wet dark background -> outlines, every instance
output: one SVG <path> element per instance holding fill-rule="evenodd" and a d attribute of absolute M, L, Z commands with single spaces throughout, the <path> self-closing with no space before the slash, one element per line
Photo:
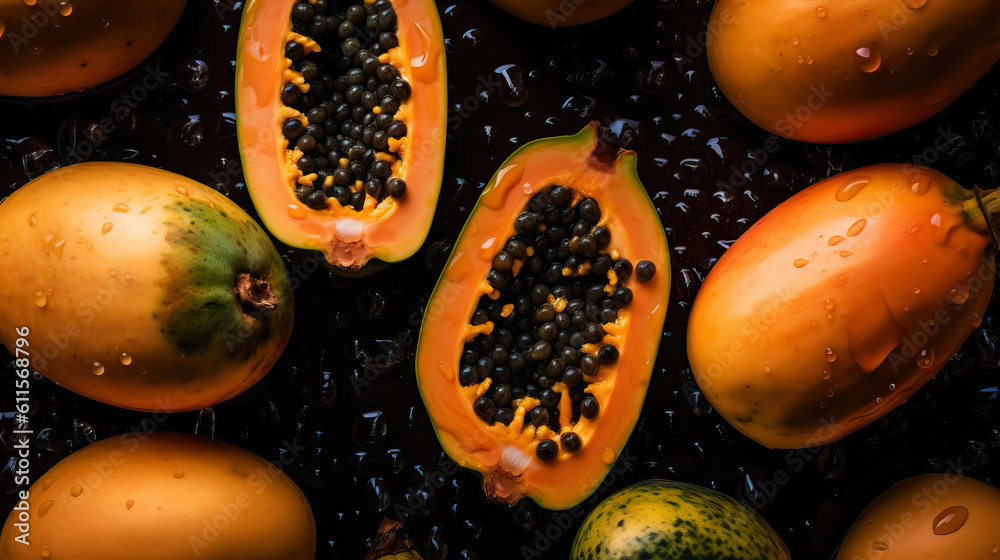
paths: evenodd
<path fill-rule="evenodd" d="M 413 355 L 423 307 L 471 206 L 499 164 L 520 144 L 539 137 L 573 133 L 593 119 L 632 137 L 642 179 L 661 214 L 672 250 L 674 288 L 659 356 L 641 418 L 609 481 L 584 507 L 630 483 L 655 476 L 702 484 L 752 503 L 779 532 L 796 558 L 829 558 L 858 512 L 883 489 L 909 475 L 951 469 L 1000 485 L 1000 403 L 996 371 L 1000 366 L 1000 325 L 994 304 L 956 358 L 905 405 L 841 442 L 802 452 L 763 449 L 728 426 L 698 391 L 685 361 L 684 338 L 687 312 L 703 277 L 732 241 L 773 206 L 819 178 L 878 161 L 912 161 L 918 155 L 965 186 L 1000 187 L 1000 138 L 997 134 L 999 67 L 944 112 L 921 125 L 879 140 L 840 146 L 810 145 L 780 139 L 781 150 L 762 158 L 767 134 L 740 118 L 714 86 L 700 40 L 713 4 L 710 0 L 639 0 L 618 14 L 595 24 L 556 30 L 524 23 L 485 3 L 439 2 L 449 61 L 449 131 L 445 173 L 438 212 L 424 247 L 413 258 L 364 279 L 343 279 L 312 266 L 311 254 L 278 245 L 303 285 L 296 291 L 297 319 L 292 341 L 271 374 L 248 392 L 215 408 L 214 435 L 280 463 L 310 499 L 318 523 L 318 558 L 361 559 L 384 516 L 401 519 L 426 558 L 565 558 L 582 515 L 566 530 L 551 513 L 526 500 L 511 510 L 486 502 L 474 473 L 455 470 L 441 450 L 425 414 L 414 382 Z M 146 64 L 168 75 L 150 91 L 142 87 L 143 67 L 110 85 L 59 100 L 16 104 L 0 100 L 0 190 L 4 195 L 49 169 L 78 159 L 131 161 L 161 167 L 212 185 L 253 212 L 243 181 L 237 145 L 233 99 L 234 59 L 242 2 L 191 0 L 174 34 Z M 134 429 L 196 430 L 198 412 L 175 414 L 158 424 L 147 415 L 91 402 L 39 378 L 32 386 L 32 481 L 69 453 L 93 441 Z M 9 461 L 0 472 L 0 511 L 12 508 L 13 476 Z M 5 463 L 11 452 L 12 413 L 0 419 L 0 447 Z M 0 411 L 13 410 L 13 373 L 7 368 Z M 122 111 L 122 96 L 138 102 L 135 110 Z M 781 470 L 791 479 L 783 486 L 774 482 Z M 211 420 L 201 417 L 203 433 Z"/>

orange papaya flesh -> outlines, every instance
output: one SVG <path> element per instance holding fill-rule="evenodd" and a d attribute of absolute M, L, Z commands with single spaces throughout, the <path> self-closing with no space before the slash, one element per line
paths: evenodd
<path fill-rule="evenodd" d="M 394 263 L 411 255 L 422 244 L 430 225 L 439 192 L 443 165 L 446 107 L 446 78 L 442 31 L 433 1 L 421 0 L 393 4 L 386 0 L 337 5 L 325 0 L 264 2 L 258 0 L 247 3 L 242 23 L 237 62 L 237 111 L 239 140 L 249 192 L 264 223 L 275 236 L 291 246 L 322 251 L 328 263 L 342 270 L 359 271 L 372 259 Z"/>
<path fill-rule="evenodd" d="M 939 172 L 913 165 L 881 164 L 861 168 L 815 183 L 775 208 L 740 237 L 715 265 L 695 298 L 689 323 L 687 349 L 696 380 L 717 411 L 747 436 L 770 448 L 806 447 L 836 441 L 872 422 L 899 405 L 936 374 L 980 322 L 994 285 L 994 252 L 984 212 L 973 195 Z M 1000 195 L 991 192 L 985 199 L 986 213 L 1000 209 Z"/>
<path fill-rule="evenodd" d="M 500 503 L 513 504 L 525 496 L 550 509 L 566 509 L 584 500 L 603 479 L 625 444 L 641 409 L 661 335 L 669 293 L 670 267 L 663 226 L 636 174 L 636 155 L 630 151 L 602 152 L 595 123 L 573 136 L 537 140 L 520 148 L 502 166 L 484 190 L 454 248 L 448 264 L 427 306 L 416 358 L 418 387 L 443 448 L 458 464 L 481 473 L 486 494 Z"/>

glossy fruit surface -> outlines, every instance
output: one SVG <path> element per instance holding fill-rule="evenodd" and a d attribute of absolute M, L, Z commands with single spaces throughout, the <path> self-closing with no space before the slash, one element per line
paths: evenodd
<path fill-rule="evenodd" d="M 86 89 L 117 77 L 145 60 L 167 37 L 181 16 L 187 0 L 148 0 L 140 3 L 124 0 L 93 0 L 72 2 L 68 0 L 1 0 L 0 8 L 0 95 L 31 97 L 53 96 Z M 150 75 L 160 81 L 164 79 L 155 65 Z"/>
<path fill-rule="evenodd" d="M 103 162 L 78 164 L 51 171 L 15 192 L 0 205 L 0 258 L 8 271 L 0 296 L 6 302 L 0 313 L 0 339 L 11 352 L 27 343 L 31 368 L 64 387 L 104 403 L 136 410 L 182 411 L 203 408 L 233 397 L 257 382 L 274 364 L 290 336 L 294 307 L 289 279 L 278 253 L 262 229 L 243 210 L 216 191 L 177 174 L 135 164 Z"/>
<path fill-rule="evenodd" d="M 316 181 L 295 164 L 302 154 L 282 134 L 282 124 L 293 118 L 308 122 L 301 112 L 282 103 L 282 89 L 297 72 L 291 60 L 282 55 L 289 41 L 312 45 L 305 51 L 319 50 L 314 41 L 292 30 L 290 17 L 297 0 L 268 1 L 248 1 L 242 21 L 237 66 L 237 111 L 240 148 L 248 189 L 264 224 L 275 236 L 291 246 L 321 251 L 331 265 L 347 271 L 361 270 L 371 259 L 392 263 L 409 257 L 420 247 L 431 224 L 441 185 L 444 153 L 447 92 L 444 43 L 436 6 L 428 0 L 414 0 L 393 5 L 398 45 L 381 55 L 410 86 L 410 97 L 401 103 L 395 119 L 405 124 L 406 136 L 379 157 L 392 162 L 392 176 L 405 180 L 406 194 L 401 197 L 368 198 L 361 209 L 343 205 L 331 197 L 315 209 L 296 197 L 296 186 Z M 337 74 L 331 63 L 319 71 Z"/>
<path fill-rule="evenodd" d="M 548 509 L 565 509 L 582 501 L 599 485 L 626 443 L 642 406 L 659 342 L 669 293 L 669 263 L 662 225 L 635 173 L 636 155 L 630 151 L 611 152 L 611 159 L 602 158 L 596 123 L 573 136 L 549 138 L 526 144 L 507 159 L 484 190 L 452 252 L 452 256 L 427 305 L 416 358 L 418 387 L 443 448 L 458 464 L 481 473 L 488 496 L 510 505 L 527 496 Z M 571 423 L 569 389 L 561 382 L 551 388 L 559 394 L 562 423 L 556 435 L 547 426 L 535 427 L 525 422 L 525 415 L 539 402 L 530 396 L 515 404 L 512 422 L 486 422 L 474 412 L 473 402 L 490 387 L 490 380 L 464 387 L 459 381 L 459 363 L 464 344 L 480 332 L 492 333 L 493 322 L 478 326 L 468 324 L 482 297 L 497 291 L 485 280 L 503 243 L 515 233 L 515 218 L 519 218 L 533 195 L 557 184 L 577 191 L 577 202 L 587 196 L 598 203 L 602 211 L 600 224 L 611 230 L 611 241 L 604 251 L 638 260 L 647 258 L 660 271 L 647 282 L 631 284 L 631 304 L 621 309 L 615 322 L 604 325 L 603 343 L 613 342 L 618 348 L 617 361 L 599 369 L 594 378 L 583 377 L 601 412 L 596 418 L 582 417 Z M 551 444 L 571 431 L 583 441 L 575 452 Z M 544 443 L 553 447 L 553 460 L 542 460 L 538 446 Z M 597 352 L 596 345 L 584 345 L 580 353 Z"/>
<path fill-rule="evenodd" d="M 23 500 L 30 520 L 30 534 L 24 541 L 16 540 L 19 511 L 12 511 L 0 535 L 0 557 L 11 560 L 62 558 L 71 560 L 124 559 L 172 560 L 187 559 L 312 560 L 315 556 L 315 523 L 309 502 L 295 484 L 276 466 L 238 447 L 199 436 L 165 432 L 138 432 L 112 437 L 87 446 L 44 472 Z"/>
<path fill-rule="evenodd" d="M 989 484 L 954 473 L 936 473 L 916 476 L 900 481 L 880 494 L 860 515 L 851 527 L 840 546 L 836 560 L 877 557 L 883 560 L 933 560 L 941 558 L 953 558 L 957 560 L 990 560 L 1000 554 L 1000 539 L 995 531 L 1000 519 L 1000 490 Z"/>
<path fill-rule="evenodd" d="M 695 377 L 716 409 L 738 429 L 765 446 L 779 448 L 808 447 L 837 440 L 874 421 L 903 402 L 941 369 L 981 320 L 995 283 L 994 248 L 973 195 L 936 170 L 910 165 L 886 164 L 858 168 L 812 185 L 768 213 L 735 242 L 714 267 L 697 295 L 689 323 L 688 351 Z"/>
<path fill-rule="evenodd" d="M 605 500 L 590 513 L 575 537 L 570 560 L 616 560 L 626 558 L 647 558 L 653 560 L 790 560 L 784 543 L 763 518 L 733 498 L 713 490 L 696 485 L 656 479 L 651 479 L 620 490 Z"/>
<path fill-rule="evenodd" d="M 909 127 L 944 109 L 981 77 L 1000 58 L 1000 5 L 990 0 L 971 0 L 959 3 L 917 0 L 874 2 L 855 0 L 836 2 L 785 0 L 721 0 L 715 5 L 707 34 L 708 55 L 713 75 L 725 95 L 742 114 L 767 131 L 793 139 L 811 142 L 852 142 L 881 136 Z"/>

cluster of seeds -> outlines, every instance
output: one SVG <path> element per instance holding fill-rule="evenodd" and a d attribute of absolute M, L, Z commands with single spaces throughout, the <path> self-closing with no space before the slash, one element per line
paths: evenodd
<path fill-rule="evenodd" d="M 338 9 L 333 0 L 313 0 L 295 3 L 291 14 L 292 30 L 313 39 L 321 49 L 317 51 L 305 48 L 302 42 L 291 40 L 286 43 L 284 56 L 292 61 L 292 67 L 302 78 L 302 84 L 286 81 L 281 90 L 281 103 L 300 112 L 304 118 L 287 118 L 282 125 L 282 134 L 288 141 L 288 154 L 302 153 L 294 162 L 303 175 L 295 189 L 296 197 L 310 208 L 325 209 L 332 197 L 343 206 L 361 210 L 368 196 L 379 202 L 387 196 L 398 198 L 404 195 L 407 186 L 402 178 L 393 176 L 392 165 L 398 158 L 399 140 L 407 134 L 406 124 L 395 117 L 400 105 L 411 96 L 410 85 L 389 61 L 388 51 L 397 46 L 396 15 L 388 0 L 354 4 Z"/>
<path fill-rule="evenodd" d="M 526 416 L 526 423 L 538 427 L 547 426 L 557 434 L 563 424 L 574 424 L 582 417 L 593 419 L 599 414 L 599 401 L 589 392 L 587 379 L 597 375 L 601 366 L 615 362 L 620 355 L 617 346 L 603 343 L 605 325 L 617 321 L 619 310 L 632 303 L 632 290 L 624 285 L 634 270 L 630 261 L 605 252 L 612 238 L 608 227 L 600 226 L 601 210 L 596 200 L 582 197 L 567 187 L 556 185 L 534 195 L 515 223 L 515 233 L 495 256 L 486 280 L 496 292 L 481 299 L 471 321 L 472 325 L 494 324 L 491 334 L 480 334 L 465 345 L 460 361 L 459 382 L 466 387 L 491 379 L 489 390 L 473 402 L 474 412 L 486 421 L 509 425 L 522 398 L 531 397 L 540 401 Z M 578 434 L 567 430 L 558 441 L 543 439 L 536 447 L 536 455 L 545 461 L 557 457 L 559 446 L 572 453 L 580 449 L 583 442 Z M 635 274 L 640 283 L 649 281 L 656 272 L 653 263 L 643 260 L 636 265 Z M 571 403 L 572 418 L 560 418 L 560 403 L 565 391 Z"/>

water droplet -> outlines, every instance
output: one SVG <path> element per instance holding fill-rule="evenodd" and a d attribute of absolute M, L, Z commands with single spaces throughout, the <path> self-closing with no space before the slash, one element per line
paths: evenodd
<path fill-rule="evenodd" d="M 37 0 L 24 0 L 25 5 L 29 6 L 33 6 L 36 4 Z"/>
<path fill-rule="evenodd" d="M 833 349 L 828 347 L 826 350 L 826 361 L 830 363 L 834 363 L 837 358 L 837 355 Z"/>
<path fill-rule="evenodd" d="M 854 56 L 855 63 L 859 70 L 865 73 L 873 73 L 879 69 L 881 62 L 881 57 L 878 51 L 869 47 L 861 47 L 856 50 Z"/>
<path fill-rule="evenodd" d="M 907 47 L 905 51 L 907 55 L 912 55 L 914 52 L 912 48 L 911 47 Z"/>
<path fill-rule="evenodd" d="M 904 5 L 909 8 L 914 9 L 918 9 L 923 7 L 927 2 L 927 0 L 903 0 Z"/>
<path fill-rule="evenodd" d="M 862 232 L 866 226 L 867 222 L 865 218 L 861 218 L 851 225 L 847 232 L 847 236 L 850 237 L 856 236 Z"/>
<path fill-rule="evenodd" d="M 841 251 L 838 253 L 840 257 L 845 258 L 850 257 L 853 253 L 854 252 L 844 250 L 846 251 Z"/>
<path fill-rule="evenodd" d="M 881 397 L 877 397 L 876 399 L 876 403 L 879 404 L 882 402 L 882 398 Z"/>
<path fill-rule="evenodd" d="M 922 256 L 921 259 L 922 264 L 926 264 L 925 265 L 929 262 L 927 258 L 928 257 Z"/>
<path fill-rule="evenodd" d="M 914 294 L 919 295 L 921 292 L 922 291 L 918 288 L 920 287 L 914 287 Z"/>
<path fill-rule="evenodd" d="M 858 176 L 847 180 L 838 190 L 835 196 L 836 200 L 843 202 L 849 201 L 853 198 L 870 183 L 870 178 L 866 176 Z"/>
<path fill-rule="evenodd" d="M 827 14 L 827 10 L 826 9 L 822 7 L 818 7 L 815 11 L 816 15 L 821 18 L 825 18 Z"/>
<path fill-rule="evenodd" d="M 135 501 L 130 499 L 125 502 L 125 506 L 127 510 L 131 510 L 134 505 Z"/>
<path fill-rule="evenodd" d="M 72 4 L 68 0 L 64 0 L 59 3 L 58 9 L 59 13 L 63 16 L 68 16 L 72 14 L 73 8 Z"/>
<path fill-rule="evenodd" d="M 980 326 L 982 322 L 981 316 L 977 313 L 973 315 L 972 326 L 975 328 Z"/>
<path fill-rule="evenodd" d="M 953 533 L 958 530 L 965 524 L 969 516 L 969 510 L 962 506 L 953 506 L 947 508 L 937 515 L 932 523 L 933 532 L 937 535 L 945 535 Z"/>
<path fill-rule="evenodd" d="M 43 480 L 42 485 L 42 490 L 46 490 L 51 487 L 51 486 L 53 482 L 51 478 L 47 478 Z"/>
<path fill-rule="evenodd" d="M 876 541 L 871 544 L 871 550 L 884 551 L 890 549 L 889 545 L 884 542 L 880 541 Z"/>
<path fill-rule="evenodd" d="M 793 262 L 794 267 L 798 268 L 802 268 L 806 266 L 810 261 L 805 259 L 799 258 Z"/>
<path fill-rule="evenodd" d="M 869 8 L 862 8 L 859 12 L 861 16 L 866 16 L 870 13 L 871 9 Z"/>
<path fill-rule="evenodd" d="M 139 369 L 139 373 L 144 375 L 145 374 L 148 372 L 144 366 L 140 366 Z"/>
<path fill-rule="evenodd" d="M 808 64 L 813 64 L 814 60 L 812 57 L 807 56 L 805 59 L 807 65 Z"/>
<path fill-rule="evenodd" d="M 109 28 L 110 23 L 108 20 L 104 19 L 99 19 L 99 24 L 100 28 L 105 29 Z"/>
<path fill-rule="evenodd" d="M 825 380 L 830 379 L 831 375 L 829 371 L 830 370 L 823 370 L 821 377 Z"/>
<path fill-rule="evenodd" d="M 184 470 L 180 468 L 175 468 L 172 474 L 174 478 L 182 478 L 185 474 Z"/>
<path fill-rule="evenodd" d="M 40 552 L 42 558 L 49 558 L 51 555 L 51 548 L 47 545 L 43 545 Z"/>
<path fill-rule="evenodd" d="M 105 222 L 102 226 L 101 230 L 103 235 L 105 235 L 111 231 L 113 227 L 113 223 L 109 222 Z"/>
<path fill-rule="evenodd" d="M 105 367 L 99 362 L 95 361 L 92 365 L 92 370 L 94 374 L 100 376 L 105 372 Z"/>
<path fill-rule="evenodd" d="M 75 497 L 79 497 L 83 492 L 83 490 L 82 486 L 76 484 L 71 487 L 70 492 L 71 496 Z"/>
<path fill-rule="evenodd" d="M 308 214 L 306 210 L 301 206 L 297 204 L 288 204 L 287 211 L 290 217 L 298 220 L 305 219 Z"/>
<path fill-rule="evenodd" d="M 890 383 L 889 385 L 889 389 L 890 391 L 894 391 L 896 389 L 896 385 L 894 383 Z"/>
<path fill-rule="evenodd" d="M 176 192 L 182 196 L 189 196 L 189 192 L 186 188 L 182 186 L 179 186 L 175 188 Z"/>
<path fill-rule="evenodd" d="M 999 547 L 996 545 L 995 544 L 992 548 L 992 552 L 994 555 L 999 553 L 1000 551 L 1000 547 Z"/>
<path fill-rule="evenodd" d="M 826 299 L 824 302 L 824 308 L 828 310 L 832 310 L 834 306 L 834 303 L 832 299 Z"/>
<path fill-rule="evenodd" d="M 827 241 L 828 246 L 834 246 L 845 240 L 845 238 L 841 236 L 833 236 Z"/>
<path fill-rule="evenodd" d="M 613 448 L 605 447 L 601 452 L 601 457 L 602 461 L 606 464 L 612 464 L 615 460 L 617 455 Z"/>
<path fill-rule="evenodd" d="M 167 141 L 175 148 L 181 150 L 192 150 L 200 146 L 204 138 L 204 126 L 200 119 L 200 115 L 190 115 L 177 118 L 172 122 L 167 134 Z"/>
<path fill-rule="evenodd" d="M 125 213 L 129 212 L 130 209 L 128 205 L 124 203 L 118 203 L 114 205 L 113 210 L 114 212 Z"/>
<path fill-rule="evenodd" d="M 919 367 L 925 369 L 929 368 L 932 364 L 934 359 L 934 354 L 933 349 L 926 349 L 921 351 L 916 358 L 916 362 Z"/>
<path fill-rule="evenodd" d="M 47 500 L 39 506 L 38 513 L 39 517 L 45 516 L 54 504 L 54 500 Z"/>
<path fill-rule="evenodd" d="M 42 54 L 43 51 L 44 53 L 44 46 L 40 45 L 30 45 L 26 48 L 30 53 L 34 55 L 38 55 Z"/>
<path fill-rule="evenodd" d="M 796 37 L 793 37 L 791 41 L 791 43 L 793 46 L 797 46 L 800 44 L 800 40 Z"/>
<path fill-rule="evenodd" d="M 522 105 L 528 101 L 529 97 L 529 92 L 527 88 L 527 73 L 522 66 L 512 64 L 507 64 L 496 68 L 494 71 L 494 83 L 497 83 L 498 96 L 501 102 L 510 107 L 517 107 Z"/>
<path fill-rule="evenodd" d="M 801 56 L 797 56 L 796 61 L 797 59 L 797 63 L 801 64 L 804 62 L 804 58 Z"/>
<path fill-rule="evenodd" d="M 822 391 L 823 395 L 829 398 L 829 397 L 833 397 L 835 393 L 834 389 L 830 388 L 827 388 Z"/>
<path fill-rule="evenodd" d="M 937 44 L 932 43 L 927 47 L 926 52 L 929 56 L 933 57 L 937 55 L 939 52 L 939 48 Z"/>
<path fill-rule="evenodd" d="M 211 439 L 214 438 L 214 432 L 216 424 L 216 418 L 214 410 L 211 406 L 200 410 L 196 421 L 194 433 L 198 435 Z"/>
<path fill-rule="evenodd" d="M 120 362 L 124 365 L 129 366 L 132 362 L 132 357 L 127 353 L 121 353 L 120 358 Z"/>
<path fill-rule="evenodd" d="M 969 288 L 964 285 L 960 285 L 951 290 L 948 295 L 948 300 L 955 305 L 959 305 L 965 303 L 969 299 L 970 293 Z"/>
<path fill-rule="evenodd" d="M 180 66 L 178 83 L 184 89 L 190 92 L 198 92 L 205 88 L 209 80 L 209 68 L 206 62 L 197 59 L 187 61 Z"/>
<path fill-rule="evenodd" d="M 150 205 L 144 205 L 140 211 L 140 214 L 144 214 L 148 212 L 152 209 L 152 206 Z"/>
<path fill-rule="evenodd" d="M 46 294 L 41 291 L 37 291 L 34 296 L 34 300 L 35 304 L 39 307 L 45 307 L 47 302 Z"/>

